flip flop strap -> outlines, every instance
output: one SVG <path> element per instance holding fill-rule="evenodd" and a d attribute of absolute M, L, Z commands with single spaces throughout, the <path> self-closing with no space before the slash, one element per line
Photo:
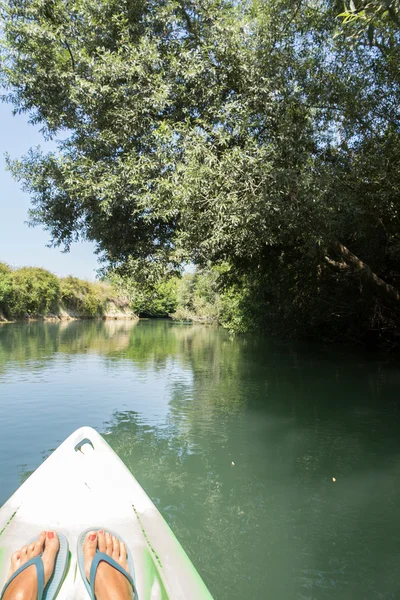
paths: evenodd
<path fill-rule="evenodd" d="M 14 572 L 13 574 L 6 583 L 2 591 L 0 596 L 0 600 L 2 599 L 7 589 L 13 580 L 21 573 L 33 564 L 36 567 L 37 577 L 38 593 L 37 600 L 42 600 L 43 596 L 44 588 L 44 569 L 42 560 L 41 555 L 35 557 L 31 559 Z"/>
<path fill-rule="evenodd" d="M 113 558 L 102 552 L 97 552 L 94 557 L 91 565 L 90 574 L 90 585 L 94 599 L 95 597 L 94 590 L 95 580 L 97 569 L 101 561 L 103 561 L 109 564 L 125 576 L 132 587 L 134 595 L 134 599 L 138 600 L 137 591 L 133 580 L 129 573 L 118 564 Z"/>

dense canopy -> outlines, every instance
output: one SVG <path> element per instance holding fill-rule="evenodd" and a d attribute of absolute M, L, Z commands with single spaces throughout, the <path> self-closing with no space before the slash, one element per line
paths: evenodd
<path fill-rule="evenodd" d="M 47 227 L 53 243 L 68 246 L 79 237 L 94 240 L 106 265 L 137 277 L 156 278 L 162 273 L 178 270 L 188 261 L 203 267 L 223 265 L 221 285 L 240 294 L 240 309 L 252 312 L 252 322 L 275 323 L 279 328 L 334 339 L 377 331 L 387 339 L 395 334 L 400 296 L 397 285 L 400 274 L 400 146 L 399 142 L 400 32 L 397 1 L 355 1 L 344 10 L 342 0 L 197 0 L 9 0 L 1 6 L 4 23 L 2 79 L 15 110 L 28 112 L 32 121 L 42 126 L 44 135 L 58 140 L 58 152 L 46 154 L 37 149 L 9 166 L 32 196 L 31 222 Z"/>

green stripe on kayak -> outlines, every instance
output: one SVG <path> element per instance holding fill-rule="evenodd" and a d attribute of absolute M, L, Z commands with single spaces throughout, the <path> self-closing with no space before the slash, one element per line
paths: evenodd
<path fill-rule="evenodd" d="M 2 535 L 9 524 L 10 524 L 17 513 L 17 509 L 10 517 L 0 532 L 0 536 Z"/>

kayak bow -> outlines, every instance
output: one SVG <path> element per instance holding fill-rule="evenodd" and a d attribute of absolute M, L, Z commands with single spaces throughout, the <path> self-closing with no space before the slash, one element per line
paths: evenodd
<path fill-rule="evenodd" d="M 21 486 L 0 510 L 0 591 L 6 581 L 11 554 L 44 529 L 54 529 L 68 537 L 70 552 L 70 563 L 65 580 L 56 600 L 88 600 L 88 595 L 77 567 L 77 541 L 81 532 L 89 527 L 110 529 L 123 537 L 132 552 L 139 600 L 213 600 L 195 568 L 167 524 L 150 499 L 125 465 L 100 435 L 93 428 L 83 427 L 70 435 Z"/>

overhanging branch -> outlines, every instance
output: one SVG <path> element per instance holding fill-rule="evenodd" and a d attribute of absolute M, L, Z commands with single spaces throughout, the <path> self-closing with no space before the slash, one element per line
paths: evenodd
<path fill-rule="evenodd" d="M 372 270 L 368 265 L 354 254 L 345 246 L 337 240 L 330 244 L 330 249 L 340 256 L 342 259 L 341 263 L 326 256 L 325 257 L 326 262 L 337 269 L 343 271 L 352 268 L 354 272 L 356 272 L 367 282 L 371 284 L 383 295 L 393 301 L 398 302 L 400 301 L 400 292 L 391 285 L 387 283 L 376 274 Z"/>
<path fill-rule="evenodd" d="M 345 262 L 340 262 L 336 261 L 325 255 L 324 259 L 329 265 L 333 267 L 337 270 L 342 271 L 348 270 L 350 269 L 350 265 L 349 265 Z"/>

